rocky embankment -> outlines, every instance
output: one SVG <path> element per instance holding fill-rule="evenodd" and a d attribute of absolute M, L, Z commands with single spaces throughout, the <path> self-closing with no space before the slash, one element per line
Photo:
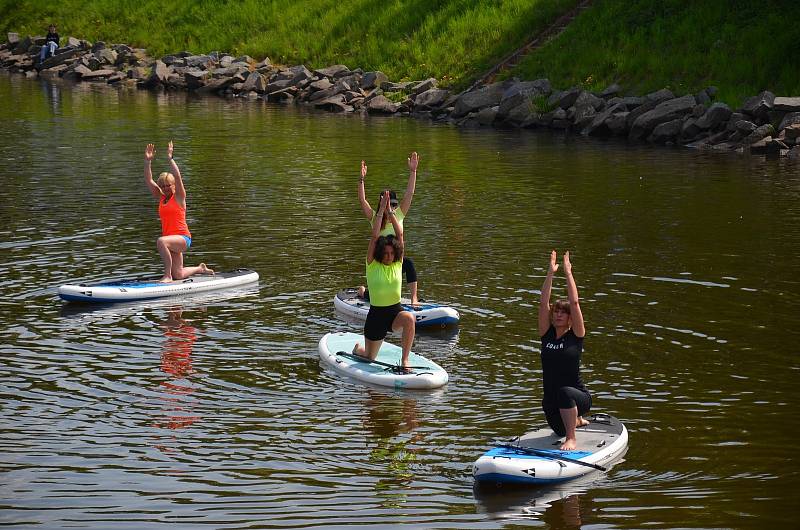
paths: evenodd
<path fill-rule="evenodd" d="M 643 96 L 624 96 L 619 86 L 613 85 L 598 94 L 577 87 L 555 90 L 546 78 L 533 81 L 507 80 L 458 94 L 437 87 L 436 79 L 392 83 L 382 72 L 366 72 L 340 65 L 311 70 L 302 65 L 288 67 L 271 64 L 269 59 L 257 62 L 248 56 L 236 57 L 220 52 L 199 55 L 183 52 L 154 59 L 143 50 L 120 44 L 91 43 L 70 37 L 58 53 L 39 64 L 38 57 L 44 38 L 9 33 L 7 43 L 0 45 L 0 64 L 5 69 L 32 77 L 58 78 L 158 90 L 184 90 L 275 102 L 303 104 L 335 112 L 364 112 L 372 114 L 404 115 L 453 123 L 460 126 L 484 126 L 557 129 L 592 136 L 616 136 L 650 143 L 788 157 L 800 161 L 800 97 L 777 97 L 768 90 L 749 98 L 741 108 L 733 109 L 723 102 L 715 102 L 716 88 L 710 87 L 694 95 L 677 96 L 665 89 Z"/>

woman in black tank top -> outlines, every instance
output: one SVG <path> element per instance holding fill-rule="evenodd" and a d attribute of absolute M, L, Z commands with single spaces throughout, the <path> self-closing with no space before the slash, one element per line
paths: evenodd
<path fill-rule="evenodd" d="M 591 396 L 580 378 L 580 365 L 585 329 L 579 302 L 577 287 L 572 274 L 572 268 L 568 251 L 563 255 L 563 268 L 567 282 L 568 300 L 558 300 L 551 306 L 550 299 L 554 274 L 559 268 L 555 249 L 551 252 L 549 268 L 542 288 L 538 319 L 538 330 L 542 341 L 541 352 L 544 391 L 542 405 L 549 425 L 560 436 L 566 436 L 560 450 L 573 450 L 576 446 L 575 428 L 589 423 L 581 417 L 588 412 L 591 406 Z"/>

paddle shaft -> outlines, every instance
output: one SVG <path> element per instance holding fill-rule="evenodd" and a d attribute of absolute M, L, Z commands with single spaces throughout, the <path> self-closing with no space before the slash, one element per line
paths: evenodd
<path fill-rule="evenodd" d="M 400 365 L 394 365 L 375 360 L 371 360 L 365 357 L 342 351 L 336 352 L 336 356 L 341 356 L 361 362 L 374 364 L 390 368 L 400 368 Z M 405 367 L 408 369 L 429 370 L 429 367 L 414 366 Z"/>
<path fill-rule="evenodd" d="M 506 444 L 498 444 L 496 447 L 515 450 L 523 453 L 562 461 L 593 468 L 602 471 L 607 471 L 607 468 L 599 465 L 586 462 L 579 460 L 552 454 L 552 453 L 545 451 L 529 448 Z"/>

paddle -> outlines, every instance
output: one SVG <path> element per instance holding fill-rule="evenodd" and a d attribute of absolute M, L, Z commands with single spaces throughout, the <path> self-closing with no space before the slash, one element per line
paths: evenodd
<path fill-rule="evenodd" d="M 506 444 L 496 444 L 495 447 L 515 450 L 522 453 L 553 459 L 576 464 L 596 469 L 602 471 L 607 471 L 607 468 L 602 466 L 567 457 L 556 455 L 546 451 Z"/>
<path fill-rule="evenodd" d="M 401 371 L 414 369 L 421 370 L 430 370 L 430 367 L 412 366 L 404 368 L 398 365 L 394 365 L 375 360 L 371 360 L 365 357 L 342 351 L 338 351 L 335 355 L 344 357 L 361 362 L 382 366 L 392 370 L 398 373 L 402 373 Z"/>

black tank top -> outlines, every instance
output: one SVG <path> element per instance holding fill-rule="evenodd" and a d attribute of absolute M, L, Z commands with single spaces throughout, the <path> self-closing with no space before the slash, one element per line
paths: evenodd
<path fill-rule="evenodd" d="M 541 359 L 543 375 L 544 402 L 555 402 L 557 390 L 563 386 L 573 387 L 584 392 L 588 392 L 582 381 L 580 374 L 580 364 L 584 339 L 577 337 L 571 328 L 557 340 L 555 327 L 551 325 L 549 329 L 541 339 Z"/>

